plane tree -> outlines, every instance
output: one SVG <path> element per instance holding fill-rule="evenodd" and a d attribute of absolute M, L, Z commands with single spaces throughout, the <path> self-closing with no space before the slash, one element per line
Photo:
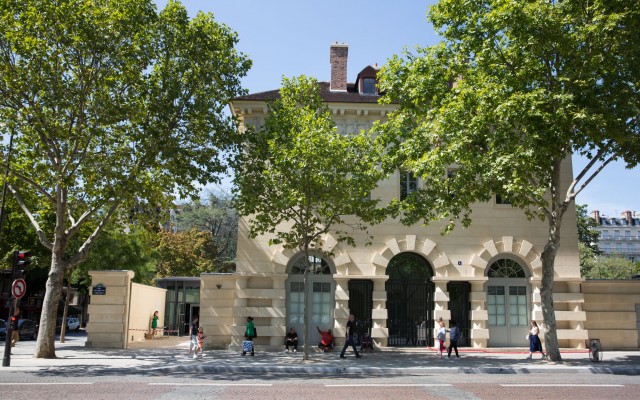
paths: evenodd
<path fill-rule="evenodd" d="M 247 217 L 250 237 L 266 234 L 270 245 L 281 245 L 304 254 L 304 308 L 309 310 L 307 277 L 310 272 L 310 256 L 327 251 L 321 247 L 325 234 L 331 234 L 337 241 L 351 245 L 356 244 L 356 233 L 365 234 L 368 224 L 378 222 L 385 216 L 376 207 L 379 201 L 370 195 L 383 175 L 379 166 L 379 154 L 369 133 L 365 132 L 344 136 L 338 132 L 329 110 L 319 94 L 319 86 L 315 79 L 302 76 L 297 78 L 283 80 L 279 99 L 268 104 L 268 113 L 263 126 L 253 127 L 242 133 L 244 146 L 235 163 L 234 203 L 240 215 Z M 309 346 L 307 318 L 304 318 L 304 359 L 308 359 Z"/>
<path fill-rule="evenodd" d="M 0 131 L 4 147 L 9 134 L 14 134 L 8 182 L 9 190 L 34 227 L 38 240 L 52 253 L 38 336 L 34 355 L 39 358 L 55 358 L 55 333 L 56 313 L 65 275 L 86 259 L 97 237 L 113 217 L 143 203 L 148 209 L 167 206 L 173 196 L 187 197 L 197 194 L 199 186 L 213 182 L 227 168 L 221 156 L 236 149 L 235 123 L 225 110 L 230 99 L 243 93 L 240 82 L 251 62 L 234 48 L 238 37 L 229 27 L 216 21 L 212 14 L 200 13 L 191 19 L 180 2 L 171 1 L 159 12 L 152 0 L 98 0 L 94 1 L 6 0 L 0 3 Z M 73 240 L 82 243 L 72 249 L 68 246 Z M 52 215 L 52 224 L 42 221 Z M 8 155 L 5 146 L 2 165 Z"/>
<path fill-rule="evenodd" d="M 561 238 L 560 230 L 565 214 L 581 191 L 611 162 L 621 159 L 630 168 L 637 165 L 640 154 L 639 110 L 640 52 L 637 40 L 640 35 L 640 3 L 621 0 L 585 1 L 441 0 L 428 11 L 428 18 L 442 38 L 439 44 L 392 57 L 381 73 L 381 90 L 387 93 L 386 101 L 398 103 L 399 108 L 381 128 L 380 140 L 388 147 L 386 169 L 405 168 L 425 180 L 424 188 L 403 201 L 392 204 L 392 208 L 407 224 L 445 220 L 444 233 L 450 231 L 457 224 L 470 225 L 473 204 L 489 200 L 497 194 L 525 212 L 528 217 L 544 219 L 548 226 L 548 240 L 542 252 L 541 299 L 547 351 L 551 360 L 560 360 L 553 300 L 554 264 Z M 561 179 L 572 154 L 579 154 L 589 160 L 568 184 Z"/>

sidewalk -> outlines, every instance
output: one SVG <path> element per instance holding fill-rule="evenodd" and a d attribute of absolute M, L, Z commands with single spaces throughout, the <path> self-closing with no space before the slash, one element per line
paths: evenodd
<path fill-rule="evenodd" d="M 84 337 L 61 344 L 56 342 L 56 359 L 33 359 L 33 346 L 19 346 L 14 349 L 10 367 L 2 367 L 0 371 L 32 371 L 44 376 L 48 373 L 72 376 L 127 374 L 157 375 L 172 373 L 265 374 L 332 374 L 341 373 L 385 376 L 396 375 L 472 374 L 578 373 L 640 375 L 640 351 L 620 351 L 604 352 L 604 360 L 596 364 L 589 360 L 587 350 L 562 349 L 562 362 L 542 361 L 538 352 L 532 361 L 527 359 L 528 350 L 524 348 L 493 349 L 460 349 L 460 360 L 437 357 L 435 350 L 430 348 L 390 349 L 379 350 L 373 353 L 363 353 L 364 358 L 356 359 L 351 350 L 346 351 L 346 359 L 339 359 L 339 349 L 329 353 L 310 353 L 309 360 L 304 362 L 302 353 L 266 352 L 257 351 L 255 357 L 228 350 L 206 350 L 203 359 L 194 360 L 187 357 L 188 343 L 187 338 L 156 339 L 153 344 L 146 343 L 134 344 L 126 350 L 84 348 Z"/>

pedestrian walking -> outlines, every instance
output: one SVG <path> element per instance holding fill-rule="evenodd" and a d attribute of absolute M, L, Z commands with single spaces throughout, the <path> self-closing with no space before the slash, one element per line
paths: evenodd
<path fill-rule="evenodd" d="M 460 335 L 460 331 L 456 324 L 455 320 L 451 320 L 449 324 L 450 326 L 449 332 L 450 336 L 450 341 L 448 349 L 448 358 L 451 358 L 452 349 L 455 350 L 456 360 L 460 359 L 459 358 L 458 349 L 458 342 Z"/>
<path fill-rule="evenodd" d="M 446 349 L 444 344 L 446 339 L 446 331 L 444 322 L 440 321 L 439 324 L 439 329 L 437 334 L 438 344 L 439 345 L 438 350 L 438 355 L 442 360 L 443 356 L 443 353 Z"/>
<path fill-rule="evenodd" d="M 197 339 L 199 316 L 194 316 L 190 325 L 189 335 L 190 335 L 189 353 L 189 357 L 193 357 L 193 359 L 197 359 L 196 352 L 198 344 Z"/>
<path fill-rule="evenodd" d="M 530 324 L 531 330 L 527 336 L 529 340 L 530 346 L 530 353 L 527 359 L 532 359 L 533 353 L 539 351 L 541 354 L 541 359 L 546 359 L 546 355 L 543 351 L 541 342 L 539 336 L 540 330 L 537 323 L 532 319 Z"/>
<path fill-rule="evenodd" d="M 194 356 L 196 356 L 196 358 L 202 358 L 203 356 L 204 344 L 204 340 L 206 337 L 203 332 L 203 327 L 198 327 L 198 332 L 196 336 L 197 342 L 197 347 L 194 352 Z M 199 355 L 197 354 L 200 353 Z"/>
<path fill-rule="evenodd" d="M 247 322 L 245 330 L 244 339 L 242 346 L 243 348 L 242 355 L 245 356 L 247 352 L 250 352 L 251 356 L 255 356 L 255 352 L 253 340 L 257 335 L 257 331 L 254 324 L 252 316 L 247 317 Z"/>
<path fill-rule="evenodd" d="M 357 336 L 356 329 L 355 318 L 353 314 L 351 314 L 348 321 L 346 325 L 346 340 L 340 355 L 340 358 L 345 358 L 345 352 L 348 346 L 351 345 L 355 354 L 356 358 L 360 358 L 363 356 L 358 353 L 356 346 L 356 340 Z"/>

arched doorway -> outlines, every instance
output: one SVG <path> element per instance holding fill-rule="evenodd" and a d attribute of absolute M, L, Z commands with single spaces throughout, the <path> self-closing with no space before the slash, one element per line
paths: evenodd
<path fill-rule="evenodd" d="M 397 347 L 404 346 L 433 345 L 433 335 L 431 327 L 433 326 L 433 295 L 435 287 L 431 280 L 433 276 L 433 270 L 429 262 L 419 255 L 407 252 L 399 254 L 391 259 L 387 268 L 389 279 L 386 283 L 388 317 L 387 324 L 389 335 L 388 345 Z"/>
<path fill-rule="evenodd" d="M 326 259 L 316 255 L 309 256 L 309 262 L 310 268 L 307 277 L 308 290 L 305 290 L 304 279 L 304 272 L 305 266 L 304 253 L 294 258 L 288 269 L 288 278 L 286 283 L 287 295 L 286 303 L 287 315 L 287 333 L 290 327 L 294 327 L 298 333 L 300 345 L 304 343 L 304 319 L 308 318 L 308 335 L 311 345 L 320 342 L 320 337 L 317 331 L 316 326 L 324 330 L 333 328 L 334 324 L 335 292 L 332 267 Z M 304 302 L 305 294 L 309 298 L 309 308 L 305 311 Z"/>
<path fill-rule="evenodd" d="M 526 346 L 525 336 L 529 330 L 529 286 L 527 280 L 527 273 L 520 263 L 514 259 L 508 258 L 500 258 L 491 263 L 487 270 L 488 281 L 486 285 L 489 334 L 489 346 L 495 347 Z"/>

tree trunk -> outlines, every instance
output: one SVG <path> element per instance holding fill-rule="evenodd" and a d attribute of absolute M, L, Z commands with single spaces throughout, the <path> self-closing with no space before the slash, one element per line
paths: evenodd
<path fill-rule="evenodd" d="M 55 331 L 58 306 L 61 295 L 63 285 L 65 265 L 61 255 L 64 253 L 58 254 L 52 251 L 52 257 L 51 266 L 46 284 L 46 289 L 43 301 L 42 312 L 39 327 L 39 332 L 34 353 L 34 357 L 39 358 L 56 358 L 55 349 Z"/>
<path fill-rule="evenodd" d="M 304 347 L 303 350 L 303 360 L 309 360 L 309 351 L 308 318 L 307 311 L 309 308 L 308 278 L 309 267 L 309 258 L 308 249 L 305 249 L 305 267 L 303 284 L 304 290 L 304 310 L 303 317 L 304 315 L 303 332 Z"/>
<path fill-rule="evenodd" d="M 558 345 L 556 320 L 553 299 L 554 268 L 556 256 L 559 244 L 559 222 L 550 221 L 550 235 L 547 243 L 541 256 L 542 266 L 542 277 L 540 291 L 543 316 L 545 327 L 544 331 L 545 345 L 548 357 L 552 361 L 561 361 L 561 356 Z"/>

